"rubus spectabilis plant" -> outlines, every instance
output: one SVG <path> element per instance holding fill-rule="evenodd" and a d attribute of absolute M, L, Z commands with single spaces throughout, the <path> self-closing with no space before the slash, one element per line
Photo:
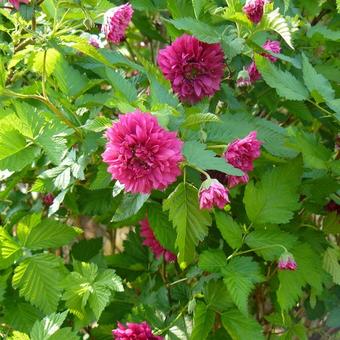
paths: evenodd
<path fill-rule="evenodd" d="M 15 340 L 132 339 L 254 340 L 267 339 L 338 339 L 340 330 L 339 161 L 340 75 L 338 53 L 340 3 L 330 0 L 228 0 L 224 1 L 152 0 L 121 3 L 104 0 L 14 0 L 0 2 L 0 332 L 2 338 Z"/>

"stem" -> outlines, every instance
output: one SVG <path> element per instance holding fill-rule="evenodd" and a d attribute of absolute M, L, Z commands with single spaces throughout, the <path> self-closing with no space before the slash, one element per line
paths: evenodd
<path fill-rule="evenodd" d="M 315 102 L 309 99 L 307 99 L 308 102 L 312 104 L 316 107 L 321 111 L 322 111 L 327 114 L 328 117 L 333 117 L 333 114 L 327 110 L 325 109 Z"/>
<path fill-rule="evenodd" d="M 211 145 L 206 147 L 208 148 L 206 149 L 223 149 L 227 148 L 227 145 Z"/>
<path fill-rule="evenodd" d="M 231 254 L 228 258 L 227 256 L 227 260 L 229 260 L 233 257 L 247 253 L 254 252 L 258 250 L 262 250 L 275 247 L 279 247 L 283 248 L 285 252 L 288 252 L 287 248 L 280 244 L 273 244 L 275 245 L 271 245 L 255 248 L 244 251 L 238 252 Z"/>
<path fill-rule="evenodd" d="M 179 319 L 184 313 L 187 309 L 189 304 L 188 302 L 181 310 L 180 312 L 172 322 L 166 327 L 162 329 L 155 332 L 155 335 L 160 335 L 164 333 L 172 327 Z"/>
<path fill-rule="evenodd" d="M 46 91 L 46 62 L 47 54 L 47 50 L 44 51 L 43 62 L 42 79 L 42 87 L 43 97 L 47 98 Z"/>
<path fill-rule="evenodd" d="M 186 277 L 181 279 L 180 279 L 168 284 L 169 287 L 177 284 L 188 280 L 188 278 Z"/>
<path fill-rule="evenodd" d="M 203 174 L 208 178 L 206 179 L 210 179 L 210 175 L 207 172 L 191 163 L 186 163 L 186 165 L 194 169 Z"/>
<path fill-rule="evenodd" d="M 126 38 L 125 43 L 131 57 L 134 61 L 137 60 L 136 56 L 133 51 L 133 50 L 127 39 Z"/>

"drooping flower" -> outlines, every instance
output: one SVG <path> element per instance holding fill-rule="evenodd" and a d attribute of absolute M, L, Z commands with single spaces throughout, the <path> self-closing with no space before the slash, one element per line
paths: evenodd
<path fill-rule="evenodd" d="M 48 207 L 52 205 L 54 201 L 54 195 L 51 193 L 47 193 L 49 194 L 44 195 L 42 199 L 42 200 L 44 204 L 44 205 Z"/>
<path fill-rule="evenodd" d="M 29 0 L 9 0 L 9 1 L 18 11 L 20 8 L 20 3 L 23 3 L 28 4 L 29 2 Z"/>
<path fill-rule="evenodd" d="M 257 139 L 257 131 L 251 131 L 245 138 L 241 139 L 237 139 L 230 143 L 226 150 L 224 154 L 225 159 L 228 163 L 241 170 L 245 173 L 243 176 L 228 176 L 228 186 L 231 188 L 238 184 L 243 183 L 247 183 L 249 179 L 247 173 L 253 170 L 253 161 L 259 157 L 260 157 L 260 148 L 262 143 Z"/>
<path fill-rule="evenodd" d="M 262 46 L 265 50 L 278 54 L 281 52 L 281 46 L 279 41 L 271 40 L 267 40 Z M 277 58 L 267 53 L 262 53 L 262 55 L 272 62 L 276 62 L 277 60 Z"/>
<path fill-rule="evenodd" d="M 278 267 L 280 270 L 289 270 L 294 271 L 297 269 L 297 265 L 295 260 L 292 254 L 288 252 L 284 252 L 279 258 Z"/>
<path fill-rule="evenodd" d="M 237 80 L 237 86 L 240 87 L 245 86 L 249 86 L 261 78 L 261 75 L 257 69 L 257 68 L 254 61 L 252 61 L 251 64 L 249 64 L 243 72 L 246 72 L 247 76 L 243 76 L 241 73 L 240 77 Z"/>
<path fill-rule="evenodd" d="M 263 16 L 264 10 L 265 0 L 247 0 L 247 1 L 244 7 L 243 6 L 243 11 L 247 16 L 249 20 L 256 24 L 260 22 Z"/>
<path fill-rule="evenodd" d="M 140 226 L 141 226 L 140 231 L 141 237 L 144 238 L 143 244 L 149 247 L 155 256 L 157 258 L 161 258 L 159 257 L 163 256 L 165 261 L 168 262 L 173 262 L 177 259 L 176 255 L 164 248 L 159 242 L 156 238 L 152 229 L 151 228 L 147 218 L 139 222 Z"/>
<path fill-rule="evenodd" d="M 201 188 L 199 192 L 199 201 L 200 209 L 212 209 L 215 205 L 222 210 L 226 204 L 229 203 L 228 191 L 218 180 L 214 179 L 209 179 L 202 183 Z"/>
<path fill-rule="evenodd" d="M 219 43 L 211 44 L 202 42 L 193 36 L 185 34 L 178 38 L 170 45 L 159 51 L 157 62 L 164 75 L 171 83 L 173 91 L 178 95 L 181 101 L 193 104 L 205 97 L 214 95 L 219 90 L 221 81 L 224 73 L 224 53 Z"/>
<path fill-rule="evenodd" d="M 107 40 L 115 44 L 120 43 L 124 38 L 126 30 L 132 18 L 133 12 L 133 7 L 128 3 L 110 9 L 104 14 L 104 18 L 102 27 L 102 31 L 105 35 Z"/>
<path fill-rule="evenodd" d="M 118 323 L 117 328 L 112 331 L 115 340 L 161 340 L 165 339 L 163 337 L 154 335 L 149 325 L 144 321 L 145 322 L 139 323 L 126 323 L 126 325 L 124 325 L 119 322 Z"/>
<path fill-rule="evenodd" d="M 183 142 L 177 138 L 176 132 L 170 132 L 161 127 L 158 123 L 157 119 L 149 113 L 144 113 L 138 110 L 134 112 L 119 116 L 119 121 L 113 124 L 113 126 L 107 130 L 106 135 L 107 141 L 106 148 L 102 156 L 104 161 L 108 164 L 108 171 L 112 174 L 112 178 L 117 180 L 124 185 L 127 192 L 138 193 L 150 193 L 153 189 L 163 190 L 170 184 L 176 181 L 176 179 L 181 173 L 179 165 L 183 158 L 181 151 Z"/>

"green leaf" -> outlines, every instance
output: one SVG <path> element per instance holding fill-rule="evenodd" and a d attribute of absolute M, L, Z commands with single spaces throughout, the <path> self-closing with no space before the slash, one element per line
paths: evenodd
<path fill-rule="evenodd" d="M 202 252 L 199 257 L 199 261 L 198 264 L 201 269 L 212 273 L 221 273 L 223 268 L 227 267 L 227 262 L 226 257 L 223 251 L 219 249 L 213 249 L 215 250 L 210 249 L 212 250 L 207 250 Z"/>
<path fill-rule="evenodd" d="M 87 120 L 83 128 L 90 131 L 99 132 L 106 130 L 107 128 L 112 126 L 113 121 L 109 118 L 103 116 L 99 116 L 92 119 Z"/>
<path fill-rule="evenodd" d="M 262 229 L 256 230 L 248 234 L 244 242 L 251 248 L 265 248 L 255 252 L 266 260 L 274 260 L 279 258 L 283 251 L 283 248 L 279 246 L 281 245 L 290 250 L 295 246 L 297 239 L 294 235 L 282 231 L 277 227 L 272 226 L 267 229 Z"/>
<path fill-rule="evenodd" d="M 234 221 L 231 216 L 221 211 L 215 211 L 216 224 L 218 229 L 219 229 L 224 240 L 229 244 L 231 248 L 235 249 L 240 247 L 242 243 L 242 232 L 240 227 L 237 222 Z"/>
<path fill-rule="evenodd" d="M 225 159 L 221 157 L 216 157 L 215 153 L 210 150 L 206 150 L 204 145 L 196 141 L 189 141 L 185 143 L 183 149 L 183 153 L 186 158 L 188 162 L 202 169 L 207 170 L 217 170 L 231 175 L 242 176 L 243 172 L 240 170 L 235 168 L 231 165 L 227 163 Z"/>
<path fill-rule="evenodd" d="M 191 263 L 195 256 L 195 248 L 200 241 L 202 241 L 208 232 L 208 227 L 211 223 L 211 218 L 208 212 L 199 209 L 198 200 L 198 190 L 193 186 L 187 183 L 180 183 L 177 187 L 163 203 L 163 210 L 169 210 L 169 216 L 177 230 L 177 237 L 176 242 L 179 252 L 179 262 L 185 262 L 185 264 Z"/>
<path fill-rule="evenodd" d="M 40 223 L 33 225 L 27 225 L 27 216 L 21 222 L 18 227 L 18 229 L 26 229 L 24 232 L 20 233 L 20 237 L 21 245 L 33 250 L 41 249 L 46 248 L 55 248 L 63 246 L 69 243 L 78 235 L 83 231 L 78 228 L 71 227 L 56 220 L 50 219 L 43 219 Z"/>
<path fill-rule="evenodd" d="M 222 280 L 211 280 L 207 282 L 204 288 L 204 298 L 207 304 L 207 307 L 214 310 L 218 312 L 222 312 L 235 306 L 231 298 L 226 286 Z"/>
<path fill-rule="evenodd" d="M 244 257 L 238 256 L 239 257 L 232 258 L 226 267 L 222 269 L 222 274 L 224 277 L 224 282 L 227 287 L 232 299 L 241 312 L 246 315 L 248 314 L 248 297 L 255 285 L 263 280 L 263 277 L 260 271 L 260 267 L 258 263 L 252 261 L 252 258 L 248 257 Z"/>
<path fill-rule="evenodd" d="M 107 170 L 107 166 L 105 163 L 101 163 L 97 168 L 97 172 L 95 177 L 94 179 L 91 183 L 89 187 L 90 190 L 98 190 L 107 188 L 110 184 L 112 180 L 111 177 L 110 172 L 109 174 Z"/>
<path fill-rule="evenodd" d="M 259 55 L 255 55 L 255 61 L 256 65 L 262 76 L 264 80 L 270 87 L 275 88 L 278 95 L 285 98 L 289 100 L 305 100 L 309 98 L 308 92 L 304 85 L 290 73 L 287 71 L 282 71 L 272 63 L 265 58 Z"/>
<path fill-rule="evenodd" d="M 260 340 L 265 339 L 262 332 L 262 327 L 253 319 L 249 317 L 246 317 L 236 309 L 230 309 L 222 314 L 222 323 L 224 328 L 226 329 L 233 340 L 238 340 L 253 339 Z"/>
<path fill-rule="evenodd" d="M 65 327 L 65 328 L 60 329 L 51 336 L 50 335 L 49 340 L 66 340 L 64 339 L 71 340 L 79 340 L 82 338 L 76 334 L 76 333 L 71 330 L 73 329 L 69 327 Z"/>
<path fill-rule="evenodd" d="M 45 51 L 40 51 L 35 54 L 33 64 L 33 70 L 41 74 L 43 73 L 44 64 L 44 60 L 45 57 L 45 73 L 46 71 L 47 76 L 50 76 L 53 72 L 57 63 L 58 63 L 60 58 L 61 58 L 61 53 L 60 55 L 59 51 L 54 48 L 50 48 L 46 50 L 46 56 L 46 57 L 43 56 L 45 55 Z"/>
<path fill-rule="evenodd" d="M 0 269 L 4 269 L 10 267 L 14 262 L 20 258 L 22 254 L 22 250 L 19 244 L 12 239 L 12 238 L 3 227 L 0 227 Z"/>
<path fill-rule="evenodd" d="M 208 308 L 206 304 L 202 302 L 198 302 L 195 309 L 193 321 L 193 328 L 192 333 L 190 339 L 193 340 L 206 340 L 214 324 L 215 318 L 215 312 L 209 309 Z"/>
<path fill-rule="evenodd" d="M 275 10 L 264 14 L 259 25 L 258 25 L 256 29 L 257 31 L 266 30 L 272 30 L 276 32 L 281 35 L 281 36 L 285 41 L 288 45 L 290 47 L 293 49 L 292 40 L 290 29 L 288 24 L 285 18 L 280 14 L 279 9 L 280 8 L 276 8 Z"/>
<path fill-rule="evenodd" d="M 187 116 L 182 125 L 182 127 L 187 128 L 194 128 L 203 124 L 211 122 L 218 122 L 220 121 L 218 117 L 214 114 L 210 113 L 199 113 L 197 114 L 192 114 L 188 116 Z"/>
<path fill-rule="evenodd" d="M 199 19 L 200 14 L 202 9 L 203 9 L 204 5 L 208 2 L 205 0 L 192 0 L 192 3 L 196 19 Z"/>
<path fill-rule="evenodd" d="M 172 223 L 170 222 L 166 213 L 162 212 L 162 207 L 158 204 L 154 204 L 147 208 L 147 217 L 150 225 L 157 239 L 163 247 L 175 253 L 176 253 L 175 245 L 176 237 L 176 232 L 173 227 Z"/>
<path fill-rule="evenodd" d="M 255 185 L 252 181 L 246 187 L 245 194 L 243 199 L 248 217 L 252 222 L 257 224 L 272 223 L 287 223 L 292 219 L 294 212 L 300 207 L 299 200 L 299 195 L 297 191 L 301 179 L 302 171 L 301 158 L 297 158 L 285 164 L 268 171 L 262 176 L 261 181 Z"/>
<path fill-rule="evenodd" d="M 40 321 L 36 321 L 30 333 L 30 337 L 34 340 L 45 340 L 50 339 L 50 336 L 56 332 L 61 326 L 62 324 L 65 320 L 68 312 L 64 311 L 63 313 L 54 313 L 47 316 Z"/>
<path fill-rule="evenodd" d="M 65 280 L 63 285 L 65 289 L 63 297 L 69 310 L 80 319 L 84 319 L 86 314 L 85 308 L 89 306 L 98 320 L 102 312 L 109 302 L 110 302 L 111 292 L 116 291 L 123 291 L 122 280 L 116 275 L 114 270 L 108 269 L 104 271 L 98 272 L 98 266 L 93 263 L 88 263 L 82 262 L 75 265 L 75 271 L 69 274 Z"/>
<path fill-rule="evenodd" d="M 313 249 L 309 244 L 297 244 L 292 251 L 297 264 L 297 271 L 281 271 L 278 273 L 280 284 L 277 293 L 277 298 L 282 310 L 287 311 L 293 307 L 296 304 L 303 293 L 303 287 L 307 285 L 307 284 L 311 286 L 316 294 L 320 294 L 322 291 L 322 285 L 326 278 L 325 273 L 322 268 L 322 262 L 319 253 Z"/>
<path fill-rule="evenodd" d="M 334 99 L 335 93 L 329 81 L 325 77 L 320 74 L 318 74 L 309 61 L 305 54 L 302 54 L 302 68 L 304 81 L 310 93 L 313 97 L 317 103 L 331 101 Z"/>
<path fill-rule="evenodd" d="M 19 294 L 32 304 L 36 306 L 46 313 L 51 313 L 56 311 L 61 293 L 61 289 L 58 284 L 61 280 L 63 276 L 62 268 L 63 270 L 62 260 L 51 254 L 38 254 L 24 260 L 15 270 L 12 282 L 14 288 L 19 290 Z"/>
<path fill-rule="evenodd" d="M 142 207 L 147 200 L 149 198 L 150 194 L 137 194 L 125 193 L 122 201 L 118 207 L 115 214 L 112 218 L 112 222 L 117 222 L 122 221 L 136 214 Z"/>
<path fill-rule="evenodd" d="M 340 257 L 340 253 L 339 248 L 333 248 L 329 247 L 325 252 L 324 254 L 323 261 L 323 267 L 327 272 L 331 274 L 333 278 L 333 282 L 339 285 L 340 285 L 340 265 L 339 261 Z"/>
<path fill-rule="evenodd" d="M 32 163 L 36 157 L 39 150 L 36 147 L 28 145 L 24 136 L 15 130 L 4 130 L 0 132 L 0 169 L 7 169 L 11 171 L 20 171 L 26 166 Z"/>
<path fill-rule="evenodd" d="M 332 41 L 339 41 L 340 39 L 340 32 L 337 30 L 332 30 L 325 26 L 321 23 L 317 23 L 319 24 L 310 27 L 307 31 L 307 37 L 310 38 L 314 37 L 314 35 L 318 35 L 322 37 L 324 39 Z"/>
<path fill-rule="evenodd" d="M 194 19 L 194 18 L 187 17 L 173 20 L 167 20 L 171 23 L 178 29 L 188 31 L 198 39 L 201 41 L 208 43 L 216 43 L 220 41 L 221 37 L 217 30 L 212 26 L 203 22 Z"/>
<path fill-rule="evenodd" d="M 57 80 L 58 86 L 63 93 L 69 96 L 75 96 L 81 93 L 86 86 L 87 88 L 88 82 L 87 78 L 83 75 L 76 69 L 67 62 L 64 58 L 60 58 L 60 59 L 56 65 L 53 74 L 52 74 L 55 78 Z"/>

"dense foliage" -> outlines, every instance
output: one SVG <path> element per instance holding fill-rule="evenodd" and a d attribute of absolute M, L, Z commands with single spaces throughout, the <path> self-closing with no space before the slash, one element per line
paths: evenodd
<path fill-rule="evenodd" d="M 235 340 L 280 339 L 339 339 L 340 321 L 340 274 L 339 175 L 340 63 L 338 45 L 340 38 L 340 2 L 329 0 L 250 0 L 132 0 L 131 5 L 101 0 L 15 0 L 0 3 L 0 336 L 20 340 L 111 339 L 132 339 L 132 334 L 149 339 L 231 339 Z"/>

